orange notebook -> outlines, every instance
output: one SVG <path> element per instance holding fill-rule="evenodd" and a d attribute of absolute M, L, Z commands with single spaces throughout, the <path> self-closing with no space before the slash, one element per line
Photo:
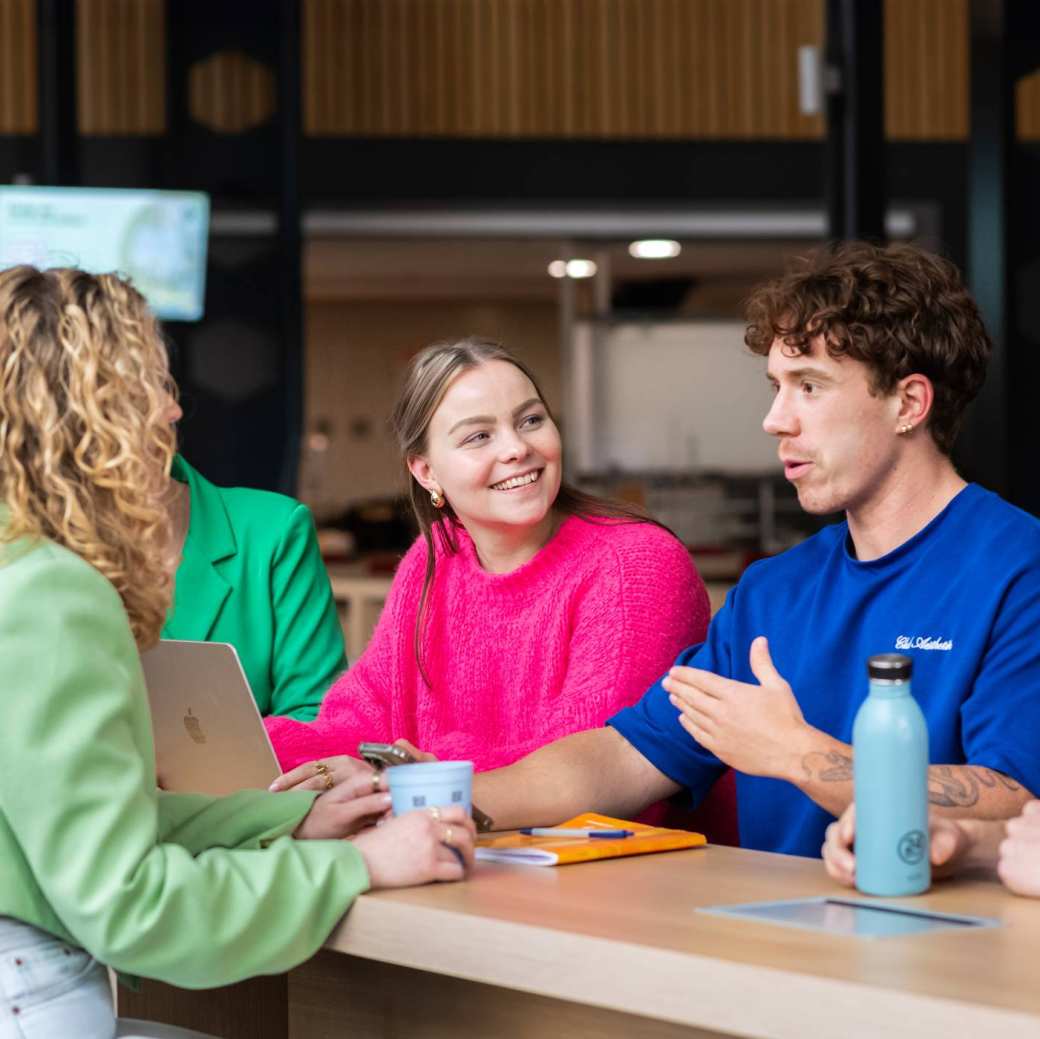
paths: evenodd
<path fill-rule="evenodd" d="M 609 838 L 528 836 L 520 834 L 498 836 L 488 835 L 477 839 L 476 861 L 551 866 L 698 847 L 706 844 L 706 837 L 700 833 L 662 828 L 613 818 L 593 813 L 584 813 L 557 825 L 561 828 L 588 828 L 625 829 L 634 831 L 633 836 L 614 839 Z"/>

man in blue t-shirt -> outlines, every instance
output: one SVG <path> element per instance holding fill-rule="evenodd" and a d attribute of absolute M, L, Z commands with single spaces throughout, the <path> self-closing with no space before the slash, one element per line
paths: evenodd
<path fill-rule="evenodd" d="M 474 799 L 504 827 L 549 823 L 591 808 L 627 818 L 685 787 L 698 802 L 728 765 L 736 771 L 741 844 L 748 848 L 818 856 L 827 824 L 852 800 L 852 720 L 867 691 L 866 660 L 873 653 L 902 652 L 914 659 L 913 691 L 928 720 L 931 759 L 930 800 L 938 812 L 1001 819 L 1018 813 L 1040 782 L 1040 522 L 958 475 L 949 457 L 965 409 L 982 384 L 991 345 L 975 305 L 952 265 L 915 247 L 850 243 L 813 259 L 754 293 L 748 304 L 746 344 L 765 358 L 775 400 L 763 423 L 804 509 L 816 515 L 844 511 L 846 518 L 787 552 L 750 567 L 712 623 L 706 641 L 685 651 L 668 674 L 603 728 L 576 734 L 543 748 L 512 766 L 477 777 Z"/>

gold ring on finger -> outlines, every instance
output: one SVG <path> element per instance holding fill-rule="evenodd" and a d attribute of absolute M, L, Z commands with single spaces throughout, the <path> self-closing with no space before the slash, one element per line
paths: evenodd
<path fill-rule="evenodd" d="M 381 777 L 379 771 L 372 771 L 371 778 L 373 793 L 379 792 L 381 785 Z"/>
<path fill-rule="evenodd" d="M 451 847 L 453 846 L 453 830 L 452 826 L 448 825 L 445 828 L 444 834 L 441 842 L 446 846 Z"/>
<path fill-rule="evenodd" d="M 430 816 L 435 820 L 441 820 L 441 815 L 440 808 L 437 806 L 430 806 L 427 810 Z"/>
<path fill-rule="evenodd" d="M 324 787 L 326 791 L 332 789 L 335 783 L 332 773 L 328 766 L 323 762 L 319 761 L 314 763 L 316 775 L 322 777 L 324 781 Z"/>

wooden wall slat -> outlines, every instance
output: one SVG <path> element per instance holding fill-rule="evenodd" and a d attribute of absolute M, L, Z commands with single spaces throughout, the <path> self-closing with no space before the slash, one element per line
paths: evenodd
<path fill-rule="evenodd" d="M 885 36 L 886 136 L 893 140 L 959 140 L 966 138 L 968 121 L 968 0 L 885 0 Z"/>
<path fill-rule="evenodd" d="M 77 112 L 80 132 L 85 134 L 114 135 L 158 134 L 165 129 L 165 0 L 77 0 Z"/>
<path fill-rule="evenodd" d="M 30 134 L 35 132 L 38 123 L 37 46 L 36 20 L 37 12 L 35 0 L 0 0 L 0 134 Z"/>
<path fill-rule="evenodd" d="M 823 132 L 822 120 L 798 112 L 795 56 L 798 45 L 823 41 L 823 0 L 303 0 L 302 54 L 305 128 L 310 135 L 733 139 L 814 139 Z M 77 0 L 78 116 L 81 133 L 105 135 L 160 134 L 165 128 L 165 12 L 167 0 Z M 891 140 L 965 140 L 969 131 L 968 0 L 885 0 L 885 128 Z M 34 133 L 38 124 L 36 0 L 0 0 L 0 134 Z M 197 74 L 192 105 L 209 125 L 232 132 L 273 105 L 271 74 L 247 62 L 224 60 Z M 1018 133 L 1023 139 L 1040 140 L 1040 76 L 1023 79 L 1017 90 Z"/>
<path fill-rule="evenodd" d="M 823 120 L 802 115 L 797 106 L 796 47 L 823 41 L 823 0 L 304 0 L 305 130 L 311 135 L 389 135 L 796 139 L 819 138 Z M 886 129 L 893 139 L 960 139 L 967 131 L 967 0 L 886 0 Z"/>
<path fill-rule="evenodd" d="M 908 99 L 906 77 L 907 24 L 906 19 L 907 6 L 897 0 L 886 0 L 884 13 L 886 41 L 884 68 L 884 77 L 886 101 L 885 126 L 886 135 L 890 137 L 904 132 L 908 122 L 906 109 Z"/>
<path fill-rule="evenodd" d="M 189 72 L 188 98 L 191 117 L 216 132 L 239 133 L 263 123 L 271 117 L 276 106 L 274 74 L 271 69 L 243 53 L 235 51 L 222 51 L 209 56 L 196 64 Z"/>
<path fill-rule="evenodd" d="M 1016 87 L 1017 129 L 1018 135 L 1025 140 L 1040 140 L 1040 72 L 1036 72 L 1021 79 Z"/>

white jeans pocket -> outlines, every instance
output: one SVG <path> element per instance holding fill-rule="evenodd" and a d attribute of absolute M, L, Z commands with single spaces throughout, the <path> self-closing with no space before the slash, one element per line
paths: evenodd
<path fill-rule="evenodd" d="M 115 1034 L 115 1022 L 107 971 L 83 949 L 68 945 L 51 935 L 18 921 L 0 917 L 0 1039 L 111 1039 Z"/>

